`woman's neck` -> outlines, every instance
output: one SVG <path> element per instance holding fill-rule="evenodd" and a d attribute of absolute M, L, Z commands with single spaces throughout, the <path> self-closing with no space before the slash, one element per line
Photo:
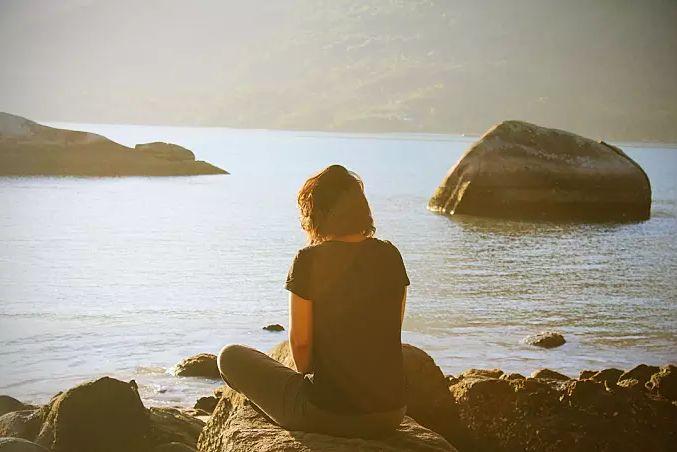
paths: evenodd
<path fill-rule="evenodd" d="M 354 234 L 336 235 L 332 235 L 327 237 L 327 241 L 331 241 L 354 242 L 360 242 L 368 238 L 362 233 L 352 233 Z"/>

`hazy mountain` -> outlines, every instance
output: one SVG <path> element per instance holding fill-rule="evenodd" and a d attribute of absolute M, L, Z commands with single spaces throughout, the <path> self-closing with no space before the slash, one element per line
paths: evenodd
<path fill-rule="evenodd" d="M 101 0 L 48 2 L 0 1 L 0 110 L 46 120 L 365 131 L 413 131 L 478 133 L 502 119 L 522 119 L 591 136 L 625 140 L 677 141 L 677 2 L 673 0 L 459 0 L 455 1 L 297 0 L 107 2 Z"/>

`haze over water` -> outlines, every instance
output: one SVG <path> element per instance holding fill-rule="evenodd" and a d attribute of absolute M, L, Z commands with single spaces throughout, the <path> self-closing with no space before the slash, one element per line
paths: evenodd
<path fill-rule="evenodd" d="M 197 396 L 207 395 L 217 382 L 169 376 L 168 369 L 185 356 L 200 352 L 216 353 L 225 343 L 240 342 L 266 350 L 286 337 L 286 333 L 269 333 L 260 328 L 269 323 L 287 324 L 287 293 L 282 287 L 292 257 L 305 240 L 298 223 L 295 194 L 306 177 L 330 163 L 340 163 L 362 175 L 375 218 L 378 237 L 390 240 L 401 249 L 411 281 L 403 339 L 427 350 L 447 374 L 473 367 L 495 367 L 527 374 L 543 366 L 576 376 L 580 370 L 677 362 L 677 152 L 657 146 L 621 146 L 649 174 L 653 192 L 652 218 L 645 223 L 619 225 L 556 225 L 439 216 L 426 210 L 427 200 L 446 172 L 474 139 L 443 135 L 368 135 L 161 127 L 57 124 L 65 127 L 97 132 L 126 145 L 152 141 L 176 142 L 193 150 L 199 158 L 231 171 L 232 175 L 164 178 L 0 178 L 0 392 L 28 401 L 44 402 L 55 392 L 103 374 L 138 381 L 143 397 L 152 404 L 192 405 Z M 524 336 L 544 330 L 563 332 L 568 342 L 556 350 L 541 350 L 519 343 Z"/>

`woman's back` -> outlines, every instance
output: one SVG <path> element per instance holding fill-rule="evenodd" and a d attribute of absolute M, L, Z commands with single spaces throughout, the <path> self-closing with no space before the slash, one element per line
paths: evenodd
<path fill-rule="evenodd" d="M 404 406 L 404 377 L 400 339 L 402 302 L 405 287 L 409 282 L 399 251 L 390 242 L 371 238 L 356 242 L 330 240 L 306 247 L 299 251 L 289 272 L 286 284 L 287 289 L 313 303 L 313 355 L 312 400 L 319 406 L 335 412 L 348 413 L 368 413 L 392 410 Z"/>

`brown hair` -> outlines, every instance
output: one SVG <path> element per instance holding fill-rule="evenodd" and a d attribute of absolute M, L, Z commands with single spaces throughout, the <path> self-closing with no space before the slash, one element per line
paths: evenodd
<path fill-rule="evenodd" d="M 332 235 L 343 235 L 357 233 L 361 233 L 368 237 L 372 237 L 376 230 L 369 205 L 365 195 L 363 183 L 358 175 L 342 166 L 334 164 L 329 166 L 307 180 L 298 193 L 298 199 L 301 227 L 306 231 L 310 244 L 316 244 L 325 240 Z"/>

